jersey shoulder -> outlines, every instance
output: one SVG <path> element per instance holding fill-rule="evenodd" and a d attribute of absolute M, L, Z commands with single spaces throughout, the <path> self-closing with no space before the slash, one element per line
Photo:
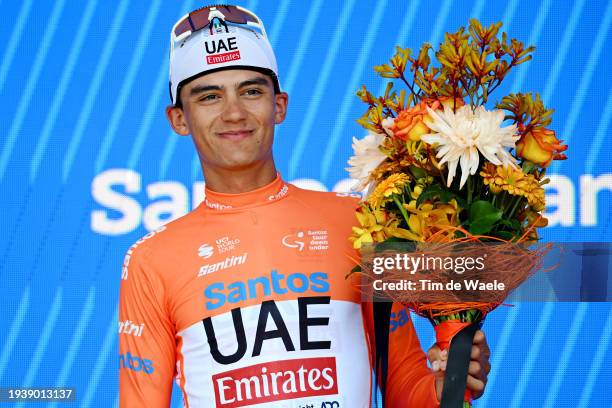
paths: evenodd
<path fill-rule="evenodd" d="M 197 237 L 200 239 L 205 239 L 206 232 L 202 225 L 206 222 L 204 215 L 200 212 L 194 210 L 156 229 L 149 232 L 132 244 L 127 252 L 131 255 L 139 257 L 146 256 L 149 260 L 154 261 L 171 254 L 181 252 L 181 248 L 190 243 Z"/>
<path fill-rule="evenodd" d="M 307 190 L 292 186 L 294 188 L 293 197 L 301 203 L 307 209 L 316 213 L 325 219 L 332 225 L 347 227 L 353 226 L 357 221 L 354 213 L 359 206 L 361 195 L 354 193 L 346 193 L 326 192 Z"/>
<path fill-rule="evenodd" d="M 292 185 L 293 190 L 293 194 L 305 203 L 315 205 L 322 209 L 347 209 L 354 210 L 359 206 L 359 202 L 362 197 L 359 193 L 349 193 L 327 192 L 303 189 Z"/>

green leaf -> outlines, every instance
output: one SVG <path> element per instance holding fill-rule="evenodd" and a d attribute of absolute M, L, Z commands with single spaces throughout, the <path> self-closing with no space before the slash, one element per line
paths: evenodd
<path fill-rule="evenodd" d="M 513 218 L 514 219 L 503 219 L 499 220 L 498 224 L 503 225 L 509 227 L 513 230 L 517 231 L 521 228 L 521 224 L 520 223 L 517 219 Z"/>
<path fill-rule="evenodd" d="M 485 234 L 490 231 L 501 218 L 502 216 L 502 211 L 498 209 L 489 202 L 483 200 L 479 200 L 472 203 L 469 209 L 469 223 L 470 227 L 469 230 L 471 234 L 478 235 Z"/>
<path fill-rule="evenodd" d="M 413 165 L 412 164 L 409 168 L 411 174 L 417 179 L 419 179 L 427 177 L 427 172 L 423 169 Z"/>
<path fill-rule="evenodd" d="M 450 200 L 455 199 L 461 208 L 466 208 L 465 200 L 455 193 L 451 191 L 446 189 L 439 184 L 433 184 L 428 186 L 422 191 L 417 200 L 416 205 L 417 209 L 425 200 L 432 200 L 437 197 L 438 197 L 441 202 L 446 203 L 450 202 Z"/>
<path fill-rule="evenodd" d="M 442 192 L 442 187 L 438 184 L 433 184 L 431 185 L 426 187 L 421 193 L 418 198 L 416 202 L 416 207 L 418 208 L 424 201 L 432 199 L 441 196 Z"/>

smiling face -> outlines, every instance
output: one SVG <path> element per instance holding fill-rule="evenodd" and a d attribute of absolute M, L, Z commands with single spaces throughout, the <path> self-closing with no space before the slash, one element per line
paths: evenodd
<path fill-rule="evenodd" d="M 273 165 L 272 148 L 275 124 L 281 123 L 285 117 L 288 97 L 285 93 L 275 94 L 271 78 L 256 71 L 234 69 L 215 72 L 198 78 L 183 86 L 180 92 L 182 108 L 170 106 L 166 112 L 173 129 L 181 135 L 191 134 L 197 149 L 205 175 L 211 172 L 242 171 L 250 168 L 261 169 Z"/>

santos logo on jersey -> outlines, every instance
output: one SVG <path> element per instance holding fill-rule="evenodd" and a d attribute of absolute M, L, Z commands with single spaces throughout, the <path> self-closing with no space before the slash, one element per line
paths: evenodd
<path fill-rule="evenodd" d="M 328 275 L 323 272 L 315 272 L 308 275 L 297 272 L 286 276 L 272 269 L 269 276 L 262 276 L 250 279 L 246 281 L 237 281 L 226 285 L 222 282 L 213 283 L 206 287 L 204 294 L 207 299 L 206 306 L 208 310 L 212 310 L 220 308 L 227 303 L 237 303 L 262 296 L 271 296 L 273 292 L 280 295 L 288 293 L 290 291 L 296 293 L 303 293 L 309 290 L 319 293 L 324 293 L 329 292 L 329 288 Z"/>
<path fill-rule="evenodd" d="M 121 354 L 119 355 L 120 363 L 120 368 L 122 369 L 126 368 L 138 372 L 143 371 L 147 374 L 150 374 L 154 372 L 153 361 L 149 359 L 145 359 L 138 357 L 140 356 L 132 355 L 128 351 L 125 355 Z"/>
<path fill-rule="evenodd" d="M 217 374 L 212 377 L 215 393 L 217 408 L 233 408 L 298 398 L 329 395 L 338 395 L 338 389 L 335 357 L 322 357 L 277 361 L 249 366 Z"/>

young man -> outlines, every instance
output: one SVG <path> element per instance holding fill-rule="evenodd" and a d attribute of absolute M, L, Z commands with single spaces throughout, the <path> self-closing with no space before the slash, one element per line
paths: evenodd
<path fill-rule="evenodd" d="M 203 203 L 189 214 L 144 237 L 131 247 L 124 262 L 120 300 L 120 399 L 122 407 L 169 407 L 173 377 L 180 386 L 186 407 L 370 407 L 373 339 L 372 329 L 372 305 L 363 305 L 353 283 L 344 278 L 353 265 L 348 255 L 353 251 L 348 239 L 353 224 L 356 199 L 343 195 L 303 190 L 284 182 L 277 172 L 272 155 L 274 126 L 284 121 L 289 96 L 280 90 L 276 61 L 260 19 L 246 10 L 231 5 L 198 9 L 179 21 L 173 29 L 170 62 L 170 89 L 173 104 L 165 110 L 172 128 L 182 136 L 191 135 L 198 152 L 206 182 L 206 197 Z M 437 407 L 443 380 L 429 369 L 408 315 L 390 335 L 387 407 Z M 475 342 L 469 387 L 482 393 L 488 370 L 488 348 L 481 332 Z M 435 359 L 445 360 L 434 347 L 430 352 Z"/>

